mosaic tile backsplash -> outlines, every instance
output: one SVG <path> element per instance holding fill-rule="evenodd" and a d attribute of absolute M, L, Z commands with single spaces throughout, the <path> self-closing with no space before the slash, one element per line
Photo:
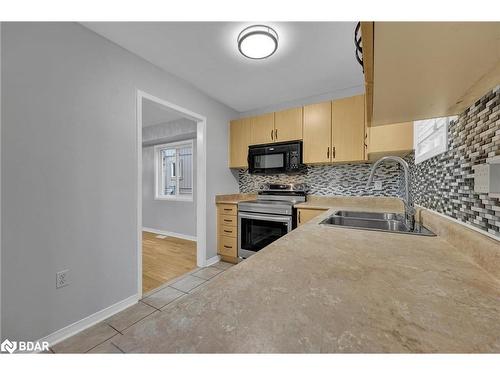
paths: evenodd
<path fill-rule="evenodd" d="M 400 174 L 399 167 L 394 164 L 389 164 L 381 165 L 377 170 L 375 180 L 382 181 L 383 189 L 378 191 L 373 189 L 373 186 L 367 188 L 366 185 L 371 169 L 371 164 L 367 163 L 360 164 L 329 165 L 313 166 L 306 166 L 304 170 L 297 174 L 291 175 L 280 174 L 276 175 L 255 175 L 249 174 L 247 169 L 243 169 L 239 171 L 239 188 L 241 193 L 247 193 L 256 192 L 262 183 L 305 183 L 309 188 L 308 193 L 312 195 L 341 195 L 358 196 L 362 195 L 383 196 L 399 196 L 400 192 Z"/>
<path fill-rule="evenodd" d="M 411 194 L 417 204 L 447 215 L 458 220 L 472 225 L 500 238 L 500 204 L 499 199 L 473 192 L 474 183 L 472 166 L 485 163 L 487 158 L 500 155 L 500 85 L 484 96 L 459 116 L 457 120 L 451 123 L 448 130 L 448 151 L 415 166 L 413 153 L 404 158 L 409 162 L 412 179 L 412 189 Z M 256 192 L 262 183 L 305 183 L 310 187 L 309 194 L 313 195 L 388 196 L 404 196 L 403 174 L 399 166 L 393 163 L 382 165 L 378 168 L 375 180 L 382 181 L 383 187 L 381 191 L 374 190 L 373 186 L 366 188 L 366 182 L 370 173 L 371 163 L 356 164 L 308 166 L 301 172 L 295 175 L 250 175 L 246 169 L 239 170 L 239 188 L 241 193 Z"/>
<path fill-rule="evenodd" d="M 491 197 L 487 194 L 474 193 L 473 165 L 486 163 L 486 159 L 500 154 L 500 85 L 484 96 L 459 116 L 457 120 L 451 123 L 448 130 L 448 151 L 442 154 L 427 160 L 417 165 L 413 164 L 413 155 L 408 155 L 407 160 L 411 165 L 412 185 L 412 193 L 417 204 L 444 214 L 461 221 L 467 223 L 496 236 L 500 237 L 500 204 L 499 199 Z"/>

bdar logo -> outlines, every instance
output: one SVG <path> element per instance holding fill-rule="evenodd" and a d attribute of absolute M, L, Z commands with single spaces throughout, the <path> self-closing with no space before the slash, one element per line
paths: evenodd
<path fill-rule="evenodd" d="M 17 347 L 17 343 L 15 342 L 11 342 L 11 341 L 7 339 L 5 340 L 4 340 L 0 346 L 0 350 L 3 352 L 8 352 L 12 354 L 16 349 Z"/>

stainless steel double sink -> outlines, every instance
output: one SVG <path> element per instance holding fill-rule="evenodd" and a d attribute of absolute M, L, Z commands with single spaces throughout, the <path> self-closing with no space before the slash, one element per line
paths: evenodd
<path fill-rule="evenodd" d="M 417 223 L 413 231 L 407 226 L 403 215 L 394 213 L 377 212 L 347 211 L 338 211 L 319 223 L 323 225 L 340 226 L 345 228 L 358 229 L 396 233 L 429 236 L 435 236 L 435 234 L 423 226 Z"/>

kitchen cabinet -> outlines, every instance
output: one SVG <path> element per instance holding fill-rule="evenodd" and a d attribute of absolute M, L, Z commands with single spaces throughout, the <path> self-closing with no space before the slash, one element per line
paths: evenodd
<path fill-rule="evenodd" d="M 229 127 L 229 168 L 246 168 L 248 167 L 247 163 L 248 147 L 250 143 L 251 126 L 249 118 L 231 120 Z"/>
<path fill-rule="evenodd" d="M 368 128 L 368 160 L 373 161 L 385 156 L 389 155 L 400 156 L 404 156 L 413 150 L 413 122 L 407 122 L 403 123 L 391 124 L 389 125 L 375 126 Z"/>
<path fill-rule="evenodd" d="M 271 143 L 275 141 L 274 113 L 269 113 L 263 115 L 257 116 L 250 118 L 251 128 L 251 134 L 250 145 Z"/>
<path fill-rule="evenodd" d="M 300 140 L 303 138 L 303 111 L 302 106 L 298 108 L 293 108 L 277 112 L 275 112 L 275 132 L 274 141 L 277 142 Z"/>
<path fill-rule="evenodd" d="M 364 94 L 332 101 L 332 148 L 331 150 L 332 162 L 340 162 L 363 161 L 365 160 L 365 101 Z"/>
<path fill-rule="evenodd" d="M 304 106 L 303 111 L 303 163 L 308 164 L 329 163 L 331 160 L 331 129 L 332 107 L 331 101 Z"/>
<path fill-rule="evenodd" d="M 300 226 L 304 224 L 313 218 L 325 212 L 327 210 L 325 209 L 312 209 L 301 208 L 297 209 L 297 226 Z"/>
<path fill-rule="evenodd" d="M 500 57 L 499 52 L 500 22 L 362 22 L 361 26 L 367 114 L 368 127 L 460 114 L 500 82 Z"/>
<path fill-rule="evenodd" d="M 243 119 L 234 120 L 230 122 L 229 153 L 229 168 L 247 168 L 248 145 L 252 145 L 298 140 L 303 140 L 303 164 L 324 164 L 334 162 L 352 162 L 365 160 L 365 95 L 360 95 L 329 102 L 324 102 Z"/>
<path fill-rule="evenodd" d="M 221 203 L 217 203 L 217 252 L 225 262 L 237 263 L 238 258 L 237 241 L 237 204 Z"/>

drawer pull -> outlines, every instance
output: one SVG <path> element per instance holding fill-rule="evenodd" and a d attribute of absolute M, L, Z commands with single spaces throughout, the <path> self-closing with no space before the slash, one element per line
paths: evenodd
<path fill-rule="evenodd" d="M 230 208 L 224 208 L 224 211 L 232 211 L 232 209 Z"/>
<path fill-rule="evenodd" d="M 233 231 L 228 230 L 224 230 L 225 233 L 233 233 Z"/>
<path fill-rule="evenodd" d="M 232 246 L 230 246 L 224 245 L 225 249 L 226 248 L 232 249 Z"/>
<path fill-rule="evenodd" d="M 234 220 L 228 219 L 224 219 L 225 222 L 231 222 Z"/>

